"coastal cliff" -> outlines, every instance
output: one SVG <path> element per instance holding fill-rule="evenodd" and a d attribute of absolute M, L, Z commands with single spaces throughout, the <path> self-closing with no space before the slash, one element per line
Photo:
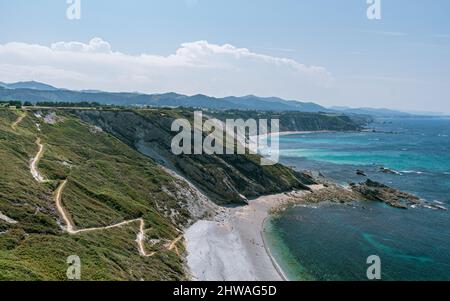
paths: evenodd
<path fill-rule="evenodd" d="M 74 111 L 81 119 L 89 123 L 100 127 L 123 141 L 143 154 L 150 157 L 167 168 L 180 174 L 191 182 L 215 202 L 219 204 L 242 203 L 249 199 L 264 195 L 278 193 L 298 189 L 309 190 L 306 186 L 314 183 L 313 179 L 308 175 L 298 172 L 279 164 L 272 166 L 261 166 L 259 155 L 187 155 L 183 154 L 178 156 L 173 154 L 171 150 L 171 140 L 177 133 L 171 131 L 171 124 L 175 119 L 180 118 L 193 119 L 192 111 L 170 110 L 102 111 L 82 110 Z"/>

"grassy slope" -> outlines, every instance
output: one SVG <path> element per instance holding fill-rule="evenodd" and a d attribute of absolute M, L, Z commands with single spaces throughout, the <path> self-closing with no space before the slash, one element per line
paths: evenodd
<path fill-rule="evenodd" d="M 0 232 L 8 231 L 0 236 L 0 279 L 66 279 L 66 258 L 71 255 L 79 255 L 82 262 L 82 279 L 122 280 L 133 279 L 184 279 L 182 260 L 173 252 L 166 250 L 163 245 L 178 236 L 177 226 L 186 222 L 188 214 L 174 199 L 163 192 L 161 186 L 174 191 L 173 180 L 151 161 L 106 133 L 92 133 L 87 125 L 66 114 L 60 123 L 52 126 L 43 123 L 30 113 L 18 127 L 17 132 L 12 131 L 11 125 L 20 113 L 0 108 L 0 165 L 3 171 L 0 175 L 0 212 L 17 221 L 15 225 L 0 222 Z M 68 185 L 63 195 L 63 203 L 78 227 L 104 226 L 113 223 L 141 217 L 145 218 L 148 238 L 158 238 L 162 241 L 154 245 L 146 244 L 147 251 L 158 251 L 156 256 L 149 258 L 140 258 L 135 241 L 138 225 L 72 236 L 63 232 L 58 224 L 59 218 L 54 205 L 53 194 L 59 179 L 68 178 Z M 53 182 L 46 184 L 38 184 L 29 173 L 29 161 L 38 151 L 34 142 L 38 134 L 35 122 L 40 122 L 42 130 L 39 134 L 45 146 L 45 152 L 38 169 Z M 166 216 L 172 207 L 179 213 L 173 221 Z M 72 167 L 66 166 L 63 162 L 69 163 Z"/>

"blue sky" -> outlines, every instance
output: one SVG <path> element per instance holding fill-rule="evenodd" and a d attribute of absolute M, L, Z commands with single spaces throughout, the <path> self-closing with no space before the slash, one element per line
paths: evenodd
<path fill-rule="evenodd" d="M 189 94 L 202 93 L 218 96 L 230 94 L 252 94 L 281 97 L 316 102 L 329 106 L 337 105 L 383 107 L 413 110 L 450 112 L 450 0 L 421 1 L 417 0 L 382 0 L 382 20 L 372 22 L 366 18 L 367 0 L 160 0 L 131 0 L 127 1 L 81 0 L 82 20 L 71 21 L 66 18 L 66 0 L 12 1 L 0 0 L 0 50 L 0 81 L 41 80 L 64 87 L 151 92 L 175 91 Z M 62 55 L 59 48 L 51 47 L 54 43 L 77 41 L 87 45 L 95 36 L 107 44 L 111 51 L 123 55 L 97 54 Z M 96 70 L 80 67 L 84 62 L 108 61 L 108 65 L 98 65 Z M 204 64 L 208 70 L 187 66 L 187 63 Z M 35 58 L 17 54 L 26 52 L 43 54 Z M 181 44 L 207 40 L 207 44 L 190 44 L 185 48 Z M 43 56 L 49 49 L 59 52 L 48 58 Z M 171 58 L 180 48 L 183 55 Z M 228 43 L 235 49 L 219 48 Z M 141 70 L 137 64 L 147 66 L 147 71 Z M 33 49 L 33 44 L 48 48 Z M 74 50 L 72 43 L 63 49 Z M 118 60 L 129 66 L 119 66 Z M 21 45 L 10 45 L 17 41 Z M 244 48 L 250 52 L 242 54 Z M 115 76 L 108 78 L 107 73 Z"/>

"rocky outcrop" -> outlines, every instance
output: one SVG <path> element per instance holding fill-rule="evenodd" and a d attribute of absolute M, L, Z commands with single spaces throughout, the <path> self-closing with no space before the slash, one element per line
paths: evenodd
<path fill-rule="evenodd" d="M 365 172 L 363 170 L 359 170 L 359 168 L 356 172 L 357 175 L 366 177 L 367 176 Z"/>
<path fill-rule="evenodd" d="M 388 169 L 390 168 L 380 167 L 380 172 L 387 174 L 397 175 L 401 175 L 401 173 L 394 170 Z"/>
<path fill-rule="evenodd" d="M 422 203 L 422 200 L 418 197 L 409 193 L 403 192 L 399 190 L 392 188 L 380 183 L 368 179 L 366 182 L 359 184 L 350 184 L 351 190 L 360 194 L 366 199 L 374 201 L 378 201 L 383 202 L 393 207 L 405 209 L 412 205 L 418 205 Z"/>
<path fill-rule="evenodd" d="M 357 184 L 351 183 L 347 188 L 332 182 L 326 178 L 321 176 L 314 176 L 314 180 L 320 184 L 314 186 L 322 186 L 322 189 L 315 189 L 310 193 L 297 196 L 294 194 L 291 195 L 291 201 L 287 203 L 287 207 L 302 204 L 317 204 L 325 202 L 344 204 L 349 204 L 356 201 L 375 201 L 384 203 L 392 207 L 403 209 L 414 208 L 423 208 L 435 210 L 448 210 L 443 203 L 437 201 L 431 202 L 420 198 L 410 193 L 404 192 L 369 179 L 365 182 Z M 280 210 L 285 209 L 282 206 Z"/>

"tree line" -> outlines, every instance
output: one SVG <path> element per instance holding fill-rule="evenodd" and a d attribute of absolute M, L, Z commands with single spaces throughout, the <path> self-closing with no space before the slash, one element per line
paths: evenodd
<path fill-rule="evenodd" d="M 23 106 L 27 107 L 31 107 L 35 106 L 40 107 L 84 107 L 88 108 L 103 107 L 110 107 L 110 106 L 99 104 L 101 103 L 95 102 L 85 102 L 87 101 L 80 102 L 74 103 L 76 102 L 47 102 L 49 101 L 38 102 L 34 104 L 28 101 L 23 102 L 19 100 L 8 100 L 4 101 L 0 101 L 0 105 L 5 106 L 14 106 L 17 108 L 22 108 Z"/>

